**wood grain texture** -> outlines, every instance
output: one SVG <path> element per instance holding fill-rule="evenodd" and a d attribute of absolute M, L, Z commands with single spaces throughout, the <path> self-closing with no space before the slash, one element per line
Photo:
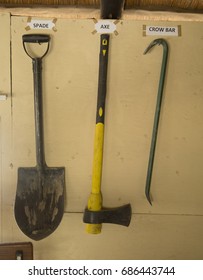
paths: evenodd
<path fill-rule="evenodd" d="M 0 244 L 0 260 L 15 260 L 19 258 L 22 260 L 33 260 L 33 246 L 31 242 L 21 242 L 17 243 L 10 243 Z"/>

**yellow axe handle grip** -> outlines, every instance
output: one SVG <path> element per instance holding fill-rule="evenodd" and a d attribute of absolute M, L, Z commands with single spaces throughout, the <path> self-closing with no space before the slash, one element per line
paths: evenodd
<path fill-rule="evenodd" d="M 88 209 L 92 211 L 97 211 L 101 210 L 102 206 L 101 182 L 102 172 L 103 151 L 104 133 L 104 124 L 102 123 L 97 123 L 96 126 L 95 130 L 94 147 L 93 168 L 92 177 L 92 187 L 90 196 L 88 200 Z M 93 234 L 97 234 L 101 232 L 102 224 L 87 224 L 86 227 L 86 231 L 89 233 Z"/>

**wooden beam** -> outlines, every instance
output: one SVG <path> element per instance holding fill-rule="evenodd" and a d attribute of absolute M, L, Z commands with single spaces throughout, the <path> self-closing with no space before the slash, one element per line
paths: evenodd
<path fill-rule="evenodd" d="M 156 10 L 167 10 L 180 11 L 184 12 L 185 11 L 203 13 L 203 0 L 181 0 L 183 1 L 175 0 L 167 0 L 169 1 L 161 0 L 125 0 L 125 9 L 133 9 Z M 32 5 L 43 6 L 64 6 L 81 7 L 85 7 L 100 8 L 100 0 L 0 0 L 0 5 L 9 6 L 28 6 Z"/>

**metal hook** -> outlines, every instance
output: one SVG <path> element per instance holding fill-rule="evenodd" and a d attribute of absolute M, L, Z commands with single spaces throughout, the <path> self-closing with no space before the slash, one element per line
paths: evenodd
<path fill-rule="evenodd" d="M 155 152 L 157 135 L 161 106 L 165 76 L 167 63 L 168 53 L 168 45 L 167 41 L 161 38 L 157 39 L 156 39 L 150 43 L 150 45 L 145 49 L 144 54 L 148 53 L 154 46 L 158 45 L 162 45 L 163 47 L 163 53 L 161 69 L 158 90 L 156 108 L 154 119 L 154 122 L 152 136 L 150 151 L 149 159 L 148 164 L 148 168 L 146 181 L 145 190 L 145 194 L 150 204 L 152 205 L 152 201 L 150 195 L 150 189 L 151 181 L 153 166 Z"/>

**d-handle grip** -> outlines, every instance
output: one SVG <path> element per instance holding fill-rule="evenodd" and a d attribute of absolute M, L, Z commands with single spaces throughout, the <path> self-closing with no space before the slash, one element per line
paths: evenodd
<path fill-rule="evenodd" d="M 32 43 L 39 43 L 37 44 L 47 43 L 47 47 L 45 51 L 41 57 L 40 56 L 41 60 L 47 53 L 49 49 L 50 40 L 50 36 L 49 35 L 41 34 L 26 34 L 22 36 L 22 38 L 23 46 L 24 50 L 28 56 L 32 59 L 36 59 L 38 57 L 33 56 L 30 51 L 30 50 L 27 49 L 27 44 Z"/>
<path fill-rule="evenodd" d="M 50 40 L 50 36 L 45 34 L 27 34 L 22 36 L 23 43 L 48 43 Z"/>

